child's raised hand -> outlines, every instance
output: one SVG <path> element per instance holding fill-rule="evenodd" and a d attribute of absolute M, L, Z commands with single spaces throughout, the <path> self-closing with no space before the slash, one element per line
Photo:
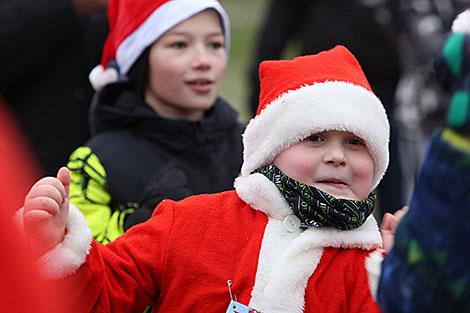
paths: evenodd
<path fill-rule="evenodd" d="M 23 216 L 25 232 L 30 242 L 32 251 L 34 255 L 39 256 L 55 247 L 59 243 L 63 240 L 66 231 L 65 228 L 69 210 L 69 196 L 70 174 L 68 168 L 62 167 L 58 172 L 57 177 L 46 177 L 36 182 L 30 190 L 25 199 Z"/>
<path fill-rule="evenodd" d="M 387 253 L 390 251 L 393 246 L 394 242 L 395 235 L 395 231 L 398 225 L 401 220 L 406 214 L 410 208 L 408 206 L 404 206 L 393 214 L 387 213 L 383 216 L 381 226 L 380 224 L 380 229 L 382 236 L 384 249 L 385 249 Z"/>

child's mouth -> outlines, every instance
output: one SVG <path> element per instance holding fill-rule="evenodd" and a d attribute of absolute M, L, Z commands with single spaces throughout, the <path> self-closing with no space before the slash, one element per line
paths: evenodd
<path fill-rule="evenodd" d="M 207 92 L 211 90 L 213 86 L 213 84 L 211 80 L 203 79 L 200 79 L 196 80 L 188 81 L 187 84 L 192 90 L 199 92 Z"/>
<path fill-rule="evenodd" d="M 319 183 L 328 185 L 336 188 L 340 188 L 341 189 L 346 187 L 347 185 L 347 184 L 341 181 L 337 180 L 320 180 Z"/>
<path fill-rule="evenodd" d="M 324 180 L 320 182 L 327 183 L 332 183 L 345 184 L 344 182 L 335 180 Z"/>

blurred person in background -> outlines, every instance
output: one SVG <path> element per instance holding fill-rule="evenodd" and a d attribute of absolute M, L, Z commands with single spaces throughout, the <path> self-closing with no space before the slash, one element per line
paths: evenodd
<path fill-rule="evenodd" d="M 395 119 L 397 128 L 399 157 L 402 169 L 403 193 L 405 202 L 409 200 L 414 187 L 416 174 L 422 162 L 427 144 L 434 130 L 438 127 L 443 125 L 449 97 L 444 91 L 434 75 L 432 66 L 435 54 L 438 50 L 444 39 L 452 21 L 457 14 L 470 4 L 470 0 L 398 0 L 396 1 L 388 1 L 387 5 L 392 16 L 392 26 L 396 44 L 400 55 L 401 74 L 398 83 L 395 96 Z"/>
<path fill-rule="evenodd" d="M 97 91 L 90 112 L 91 138 L 71 154 L 67 166 L 71 172 L 71 200 L 84 214 L 96 240 L 103 243 L 113 241 L 134 225 L 141 223 L 150 218 L 157 204 L 164 199 L 179 200 L 190 195 L 217 192 L 233 189 L 233 179 L 238 176 L 242 162 L 242 132 L 246 126 L 238 121 L 238 113 L 219 94 L 220 83 L 225 72 L 228 56 L 230 40 L 229 18 L 219 1 L 213 0 L 110 0 L 109 8 L 110 33 L 103 50 L 101 63 L 90 74 L 90 80 Z"/>
<path fill-rule="evenodd" d="M 65 164 L 71 151 L 89 138 L 88 113 L 93 91 L 88 81 L 88 73 L 100 60 L 101 51 L 108 31 L 106 13 L 108 0 L 1 0 L 0 5 L 0 42 L 2 43 L 0 51 L 0 92 L 6 104 L 13 114 L 26 138 L 39 165 L 39 170 L 46 175 L 54 174 L 61 165 Z"/>
<path fill-rule="evenodd" d="M 384 313 L 422 313 L 470 312 L 470 254 L 467 249 L 470 238 L 467 218 L 470 212 L 470 18 L 470 10 L 460 13 L 452 26 L 452 32 L 447 34 L 442 48 L 438 51 L 434 65 L 437 80 L 449 95 L 450 101 L 438 104 L 447 110 L 442 127 L 437 127 L 432 135 L 411 201 L 409 211 L 399 224 L 396 230 L 395 244 L 383 262 L 378 294 L 378 301 Z"/>

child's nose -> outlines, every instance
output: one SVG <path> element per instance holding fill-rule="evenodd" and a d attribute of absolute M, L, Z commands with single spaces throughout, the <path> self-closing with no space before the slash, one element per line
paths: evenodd
<path fill-rule="evenodd" d="M 198 47 L 195 49 L 195 53 L 193 61 L 193 67 L 196 69 L 206 69 L 210 68 L 211 64 L 211 60 L 209 54 L 209 52 L 203 47 Z"/>
<path fill-rule="evenodd" d="M 329 143 L 323 156 L 323 162 L 330 165 L 337 166 L 344 166 L 346 163 L 346 157 L 344 149 L 342 144 L 337 142 L 333 142 Z"/>

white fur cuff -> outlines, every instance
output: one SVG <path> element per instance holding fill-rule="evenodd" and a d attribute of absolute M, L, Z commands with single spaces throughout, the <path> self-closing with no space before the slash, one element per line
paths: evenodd
<path fill-rule="evenodd" d="M 86 257 L 90 250 L 92 239 L 92 233 L 83 215 L 75 205 L 70 204 L 70 208 L 68 220 L 66 225 L 67 233 L 63 241 L 60 243 L 53 249 L 45 254 L 37 261 L 41 272 L 43 273 L 46 278 L 56 279 L 64 277 L 74 272 L 86 261 Z"/>

